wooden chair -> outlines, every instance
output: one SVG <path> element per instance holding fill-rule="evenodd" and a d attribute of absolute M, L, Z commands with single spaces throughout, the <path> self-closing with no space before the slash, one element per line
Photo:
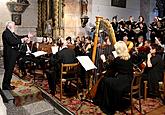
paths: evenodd
<path fill-rule="evenodd" d="M 165 71 L 163 74 L 163 81 L 161 82 L 162 81 L 158 82 L 159 84 L 159 88 L 160 96 L 161 100 L 165 103 Z M 144 81 L 144 100 L 146 100 L 147 96 L 147 92 L 148 86 L 147 88 L 148 81 Z"/>
<path fill-rule="evenodd" d="M 131 84 L 131 88 L 129 93 L 123 96 L 125 97 L 122 98 L 127 99 L 130 101 L 131 105 L 131 115 L 133 115 L 133 108 L 137 109 L 140 113 L 142 113 L 141 110 L 141 100 L 140 87 L 142 74 L 141 71 L 137 71 L 133 73 L 133 78 Z M 134 107 L 134 99 L 133 101 L 134 98 L 138 99 L 139 103 L 139 108 Z"/>
<path fill-rule="evenodd" d="M 165 104 L 165 71 L 163 74 L 163 81 L 159 82 L 159 87 L 160 97 L 163 103 Z"/>
<path fill-rule="evenodd" d="M 75 80 L 77 80 L 77 84 L 78 83 L 78 79 L 77 74 L 79 73 L 77 73 L 79 65 L 79 63 L 65 64 L 62 63 L 61 66 L 61 71 L 60 86 L 60 100 L 62 100 L 63 92 L 63 82 Z M 78 90 L 77 93 L 78 95 Z M 65 75 L 65 79 L 64 77 Z"/>

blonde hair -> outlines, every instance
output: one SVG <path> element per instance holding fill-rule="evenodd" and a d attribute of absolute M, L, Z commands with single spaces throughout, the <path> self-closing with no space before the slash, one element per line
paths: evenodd
<path fill-rule="evenodd" d="M 116 52 L 118 56 L 119 57 L 124 60 L 126 60 L 130 59 L 130 54 L 129 54 L 127 46 L 124 41 L 119 41 L 115 43 L 114 47 Z"/>

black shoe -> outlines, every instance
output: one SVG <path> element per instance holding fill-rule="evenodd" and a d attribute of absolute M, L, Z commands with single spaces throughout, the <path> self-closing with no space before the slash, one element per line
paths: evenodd
<path fill-rule="evenodd" d="M 14 86 L 10 86 L 10 90 L 14 90 L 16 87 Z"/>
<path fill-rule="evenodd" d="M 15 86 L 10 86 L 8 87 L 4 87 L 1 89 L 6 90 L 14 90 L 15 88 Z"/>
<path fill-rule="evenodd" d="M 52 95 L 55 95 L 55 91 L 50 91 L 51 96 Z"/>

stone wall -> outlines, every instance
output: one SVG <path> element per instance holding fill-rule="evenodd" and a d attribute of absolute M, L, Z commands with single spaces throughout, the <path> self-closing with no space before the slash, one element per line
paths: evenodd
<path fill-rule="evenodd" d="M 22 15 L 22 20 L 21 25 L 18 25 L 17 28 L 17 33 L 23 35 L 21 34 L 26 34 L 30 31 L 36 31 L 37 23 L 37 18 L 38 20 L 37 13 L 37 0 L 29 0 L 29 2 L 30 4 Z M 5 24 L 6 22 L 11 20 L 11 14 L 6 5 L 7 2 L 11 0 L 0 0 L 0 18 L 1 16 L 0 25 L 0 47 L 2 50 L 2 33 L 5 28 Z"/>
<path fill-rule="evenodd" d="M 87 15 L 89 16 L 89 22 L 88 22 L 86 27 L 84 28 L 81 27 L 81 22 L 80 18 L 81 18 L 80 4 L 80 0 L 65 0 L 64 5 L 65 3 L 64 12 L 64 23 L 65 33 L 65 37 L 70 36 L 74 38 L 79 35 L 80 36 L 89 34 L 88 33 L 88 32 L 93 25 L 95 25 L 95 17 L 98 16 L 103 16 L 104 18 L 108 18 L 111 20 L 113 16 L 117 15 L 119 20 L 122 18 L 127 19 L 130 15 L 134 16 L 135 20 L 136 20 L 143 10 L 148 13 L 147 16 L 149 16 L 153 8 L 150 8 L 152 7 L 155 0 L 148 0 L 152 2 L 149 2 L 150 5 L 143 5 L 143 7 L 140 7 L 140 1 L 142 2 L 143 1 L 143 4 L 148 4 L 147 0 L 131 0 L 126 0 L 126 8 L 123 8 L 111 6 L 111 0 L 88 0 L 88 11 Z M 38 13 L 37 15 L 38 10 L 37 1 L 39 0 L 29 0 L 30 4 L 23 14 L 22 15 L 22 23 L 18 28 L 17 33 L 20 34 L 27 34 L 27 32 L 32 31 L 36 31 L 37 25 Z M 1 16 L 0 25 L 0 46 L 2 46 L 1 37 L 2 31 L 4 30 L 5 22 L 9 20 L 11 20 L 11 14 L 8 10 L 6 4 L 7 1 L 10 1 L 8 0 L 0 0 L 0 18 Z M 147 21 L 150 21 L 152 17 L 147 17 Z M 147 6 L 147 8 L 144 7 Z"/>

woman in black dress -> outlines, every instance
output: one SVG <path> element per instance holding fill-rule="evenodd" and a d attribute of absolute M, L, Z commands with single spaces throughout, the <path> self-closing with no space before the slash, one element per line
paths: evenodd
<path fill-rule="evenodd" d="M 150 51 L 150 52 L 147 56 L 147 73 L 148 87 L 149 95 L 151 96 L 158 97 L 159 95 L 159 87 L 158 83 L 159 81 L 163 81 L 163 73 L 164 67 L 163 65 L 164 63 L 161 56 L 161 47 L 156 44 L 151 44 Z"/>
<path fill-rule="evenodd" d="M 101 58 L 103 60 L 106 71 L 104 78 L 100 81 L 96 94 L 96 95 L 93 100 L 96 104 L 100 106 L 100 107 L 105 113 L 110 114 L 114 114 L 114 112 L 120 108 L 121 104 L 121 99 L 123 94 L 129 91 L 133 74 L 133 65 L 130 59 L 130 55 L 129 55 L 127 46 L 126 45 L 123 41 L 119 41 L 114 45 L 117 56 L 114 60 L 108 61 L 105 60 L 105 56 L 102 55 Z"/>

